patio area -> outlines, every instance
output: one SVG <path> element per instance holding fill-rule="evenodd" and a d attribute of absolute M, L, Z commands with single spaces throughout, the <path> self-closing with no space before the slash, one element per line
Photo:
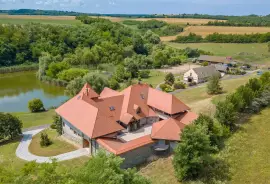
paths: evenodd
<path fill-rule="evenodd" d="M 121 140 L 125 142 L 131 141 L 147 135 L 150 135 L 152 131 L 152 125 L 154 124 L 148 124 L 142 127 L 138 130 L 131 132 L 124 132 L 120 135 L 117 137 Z"/>

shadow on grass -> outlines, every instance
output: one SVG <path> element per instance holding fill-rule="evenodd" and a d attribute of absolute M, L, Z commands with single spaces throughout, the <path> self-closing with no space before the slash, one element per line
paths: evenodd
<path fill-rule="evenodd" d="M 0 141 L 0 146 L 3 146 L 7 144 L 20 142 L 23 136 L 18 136 L 18 137 L 8 140 L 6 140 Z"/>

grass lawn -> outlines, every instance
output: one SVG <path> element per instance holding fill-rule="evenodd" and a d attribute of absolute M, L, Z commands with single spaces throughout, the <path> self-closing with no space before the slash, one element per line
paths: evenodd
<path fill-rule="evenodd" d="M 223 43 L 194 43 L 182 44 L 180 43 L 164 42 L 168 45 L 176 48 L 183 49 L 187 47 L 193 48 L 197 48 L 202 50 L 211 52 L 215 55 L 222 56 L 232 56 L 234 59 L 242 61 L 250 62 L 258 64 L 270 64 L 270 54 L 268 51 L 267 44 L 265 43 L 257 43 L 245 44 Z"/>
<path fill-rule="evenodd" d="M 152 85 L 154 88 L 159 84 L 163 82 L 165 77 L 166 73 L 155 70 L 151 70 L 150 73 L 150 77 L 146 79 L 142 79 L 142 82 L 144 82 Z"/>
<path fill-rule="evenodd" d="M 53 110 L 49 110 L 49 111 L 37 113 L 23 112 L 17 112 L 11 113 L 16 116 L 21 120 L 23 124 L 23 128 L 27 128 L 35 126 L 43 125 L 47 124 L 51 124 L 53 120 L 53 115 L 55 115 L 55 111 Z"/>
<path fill-rule="evenodd" d="M 73 151 L 77 149 L 74 145 L 70 144 L 65 141 L 60 137 L 58 135 L 55 129 L 47 129 L 34 136 L 29 147 L 29 151 L 34 154 L 40 156 L 48 156 L 46 157 L 54 156 L 65 153 Z M 42 132 L 47 134 L 52 143 L 50 146 L 46 147 L 41 147 L 40 144 L 40 137 Z"/>
<path fill-rule="evenodd" d="M 148 178 L 154 184 L 179 184 L 174 174 L 174 169 L 172 163 L 172 158 L 162 158 L 155 161 L 138 170 L 144 176 Z"/>
<path fill-rule="evenodd" d="M 225 149 L 219 154 L 223 157 L 229 162 L 230 166 L 230 170 L 232 178 L 230 183 L 236 184 L 241 183 L 269 183 L 270 179 L 270 122 L 270 118 L 269 114 L 270 112 L 270 108 L 263 110 L 260 114 L 252 116 L 244 125 L 242 125 L 240 130 L 234 134 L 227 140 Z"/>
<path fill-rule="evenodd" d="M 217 98 L 220 96 L 224 96 L 232 92 L 241 85 L 245 84 L 250 78 L 254 78 L 255 77 L 254 73 L 253 75 L 247 76 L 246 76 L 239 78 L 227 80 L 222 80 L 221 82 L 224 92 L 223 94 L 214 96 L 210 95 L 207 94 L 207 83 L 203 84 L 203 85 L 196 88 L 193 88 L 185 90 L 176 94 L 174 94 L 184 102 L 188 104 L 200 101 L 201 100 L 205 100 L 205 99 L 214 97 Z"/>

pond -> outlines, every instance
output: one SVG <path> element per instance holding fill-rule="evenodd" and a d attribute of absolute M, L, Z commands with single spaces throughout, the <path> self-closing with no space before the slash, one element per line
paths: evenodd
<path fill-rule="evenodd" d="M 42 100 L 46 109 L 53 106 L 59 106 L 60 104 L 68 99 L 68 97 L 64 95 L 64 88 L 44 83 L 40 81 L 36 78 L 36 74 L 35 70 L 30 72 L 23 72 L 4 74 L 0 74 L 0 112 L 28 112 L 28 101 L 34 98 L 38 98 Z"/>

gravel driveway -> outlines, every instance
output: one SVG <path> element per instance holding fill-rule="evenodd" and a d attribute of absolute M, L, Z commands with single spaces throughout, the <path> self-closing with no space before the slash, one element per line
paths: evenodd
<path fill-rule="evenodd" d="M 36 129 L 28 130 L 24 132 L 23 133 L 23 137 L 16 151 L 16 156 L 24 160 L 29 161 L 35 161 L 38 163 L 46 163 L 44 162 L 51 163 L 52 161 L 52 159 L 56 159 L 57 161 L 61 161 L 68 160 L 76 158 L 83 156 L 89 155 L 89 153 L 87 149 L 85 148 L 78 149 L 78 150 L 66 153 L 51 157 L 44 157 L 35 155 L 29 152 L 28 148 L 32 140 L 32 137 L 48 127 L 45 126 L 43 127 L 37 127 Z"/>

